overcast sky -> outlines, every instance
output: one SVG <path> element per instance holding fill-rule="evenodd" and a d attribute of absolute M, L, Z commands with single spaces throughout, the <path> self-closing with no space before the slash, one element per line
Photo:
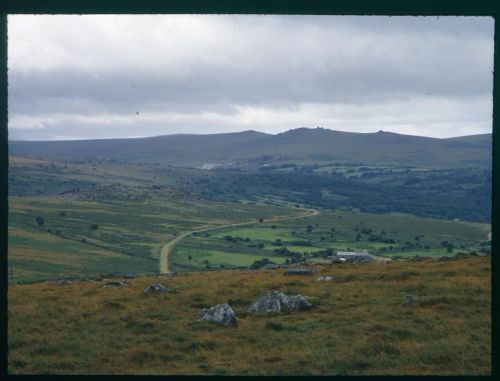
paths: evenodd
<path fill-rule="evenodd" d="M 274 133 L 305 126 L 357 132 L 390 131 L 407 134 L 440 137 L 487 133 L 492 131 L 493 18 L 487 17 L 403 17 L 177 15 L 8 15 L 9 120 L 9 139 L 38 140 L 137 137 L 181 133 L 209 133 L 251 130 Z"/>

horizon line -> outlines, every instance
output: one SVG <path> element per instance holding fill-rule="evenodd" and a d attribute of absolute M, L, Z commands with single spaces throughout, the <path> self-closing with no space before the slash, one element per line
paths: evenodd
<path fill-rule="evenodd" d="M 73 138 L 39 140 L 17 139 L 8 139 L 8 142 L 64 142 L 73 141 L 116 140 L 143 139 L 156 138 L 170 136 L 198 136 L 219 135 L 238 134 L 251 132 L 266 135 L 274 136 L 304 129 L 313 131 L 316 130 L 325 130 L 342 133 L 353 134 L 374 134 L 387 133 L 399 135 L 444 140 L 464 137 L 484 135 L 492 135 L 492 132 L 463 135 L 454 136 L 441 138 L 437 137 L 422 135 L 414 135 L 382 130 L 371 132 L 345 131 L 332 129 L 319 126 L 317 127 L 300 127 L 287 130 L 283 132 L 273 133 L 259 131 L 251 129 L 247 130 L 228 132 L 200 133 L 177 133 L 156 135 L 140 136 L 119 137 L 99 138 Z"/>

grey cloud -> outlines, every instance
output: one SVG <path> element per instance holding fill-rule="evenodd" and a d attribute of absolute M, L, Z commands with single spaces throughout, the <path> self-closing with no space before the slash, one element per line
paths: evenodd
<path fill-rule="evenodd" d="M 45 54 L 33 46 L 33 62 L 21 62 L 22 50 L 12 49 L 9 59 L 9 112 L 12 116 L 11 137 L 22 139 L 134 136 L 134 130 L 153 135 L 164 133 L 255 129 L 273 131 L 290 128 L 327 119 L 336 125 L 338 120 L 364 131 L 355 107 L 373 110 L 372 120 L 396 120 L 394 131 L 404 131 L 405 117 L 427 97 L 444 99 L 455 105 L 444 116 L 458 124 L 465 123 L 462 130 L 482 132 L 491 127 L 491 108 L 493 45 L 493 20 L 488 18 L 357 17 L 243 16 L 205 17 L 199 41 L 191 36 L 173 35 L 170 40 L 155 39 L 153 33 L 134 28 L 134 16 L 113 21 L 86 25 L 87 41 L 95 37 L 95 50 L 71 45 L 69 39 L 60 39 L 49 34 L 36 37 L 37 43 L 46 38 L 50 49 L 60 55 L 61 59 L 43 60 Z M 429 118 L 405 124 L 421 123 L 423 131 L 431 133 L 433 120 L 442 110 L 425 105 Z M 139 33 L 134 45 L 124 45 L 122 51 L 110 43 L 120 44 L 126 25 Z M 241 107 L 254 108 L 252 115 L 260 115 L 255 109 L 275 110 L 267 122 L 239 111 Z M 466 110 L 475 113 L 472 119 L 458 107 L 468 103 L 478 105 L 480 99 L 489 103 Z M 167 115 L 139 121 L 133 116 L 136 112 Z M 92 114 L 114 115 L 104 122 L 79 117 Z M 312 104 L 322 105 L 317 120 L 312 112 L 304 112 Z M 158 23 L 155 28 L 168 36 L 171 31 Z M 9 35 L 9 44 L 16 44 L 21 35 Z M 399 102 L 407 102 L 407 108 L 390 108 Z M 363 116 L 364 126 L 369 125 L 370 117 Z M 52 30 L 57 30 L 57 21 L 46 19 L 53 23 Z M 196 23 L 196 16 L 185 22 Z M 251 125 L 251 120 L 258 120 L 260 124 Z M 141 47 L 141 39 L 150 45 Z M 343 110 L 355 112 L 350 117 Z M 25 34 L 23 39 L 36 38 Z M 103 34 L 110 27 L 109 35 Z"/>

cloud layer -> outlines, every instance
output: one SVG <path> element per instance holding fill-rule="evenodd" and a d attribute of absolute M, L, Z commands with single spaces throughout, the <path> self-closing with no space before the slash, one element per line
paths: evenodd
<path fill-rule="evenodd" d="M 482 17 L 388 17 L 186 15 L 88 15 L 84 16 L 10 15 L 8 21 L 9 109 L 9 139 L 62 139 L 132 137 L 179 133 L 208 133 L 238 131 L 250 129 L 274 133 L 305 126 L 364 132 L 383 130 L 419 135 L 442 137 L 491 132 L 492 114 L 493 19 Z"/>

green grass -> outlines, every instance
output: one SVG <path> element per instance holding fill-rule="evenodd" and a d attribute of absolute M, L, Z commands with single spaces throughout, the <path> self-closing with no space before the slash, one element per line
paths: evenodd
<path fill-rule="evenodd" d="M 223 238 L 228 235 L 235 237 L 248 238 L 252 240 L 267 241 L 274 241 L 280 239 L 284 242 L 288 240 L 293 240 L 294 238 L 291 234 L 289 230 L 284 228 L 278 228 L 274 229 L 270 227 L 250 226 L 252 227 L 239 228 L 235 228 L 225 229 L 212 234 L 213 237 L 218 238 Z"/>
<path fill-rule="evenodd" d="M 268 259 L 277 263 L 284 263 L 287 258 L 271 255 L 264 255 L 248 254 L 236 252 L 231 252 L 215 250 L 205 250 L 196 252 L 192 250 L 178 249 L 175 255 L 175 263 L 198 269 L 204 269 L 206 266 L 204 261 L 208 260 L 210 264 L 214 264 L 217 266 L 223 266 L 227 268 L 238 267 L 246 267 L 251 265 L 256 260 L 262 259 L 263 257 L 267 257 Z M 188 255 L 193 255 L 193 260 L 186 259 Z"/>

